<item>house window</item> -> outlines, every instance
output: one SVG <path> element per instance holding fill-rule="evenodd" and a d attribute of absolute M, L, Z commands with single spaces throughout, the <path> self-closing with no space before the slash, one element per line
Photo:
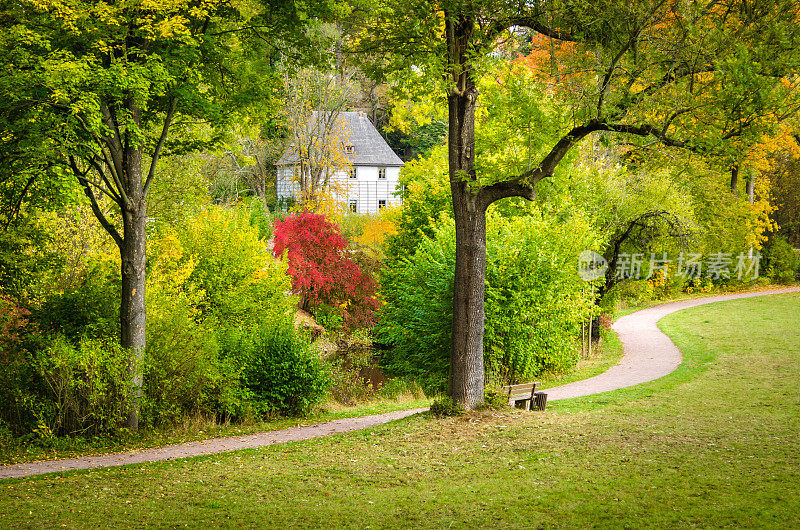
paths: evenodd
<path fill-rule="evenodd" d="M 353 154 L 354 150 L 354 146 L 352 145 L 347 145 L 345 146 L 346 154 Z"/>
<path fill-rule="evenodd" d="M 356 169 L 355 167 L 351 167 L 349 171 L 349 178 L 351 179 L 355 179 L 357 178 Z"/>
<path fill-rule="evenodd" d="M 378 171 L 378 179 L 386 179 L 386 168 L 379 168 Z"/>
<path fill-rule="evenodd" d="M 378 200 L 378 209 L 381 210 L 386 208 L 386 200 Z"/>
<path fill-rule="evenodd" d="M 349 210 L 354 213 L 357 213 L 357 200 L 350 200 L 349 203 Z"/>

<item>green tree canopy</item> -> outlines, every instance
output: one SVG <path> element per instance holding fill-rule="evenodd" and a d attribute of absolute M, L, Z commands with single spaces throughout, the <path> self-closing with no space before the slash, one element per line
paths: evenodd
<path fill-rule="evenodd" d="M 682 149 L 731 161 L 787 113 L 797 112 L 800 28 L 797 3 L 790 0 L 671 1 L 667 0 L 603 1 L 547 0 L 523 3 L 500 0 L 446 0 L 435 2 L 371 2 L 372 18 L 354 47 L 394 68 L 415 68 L 437 82 L 441 95 L 447 98 L 449 131 L 448 144 L 449 176 L 456 230 L 456 251 L 452 340 L 449 392 L 454 399 L 470 408 L 483 400 L 483 368 L 482 355 L 486 253 L 486 207 L 498 200 L 511 197 L 534 198 L 536 183 L 553 176 L 560 163 L 581 140 L 596 132 L 620 134 L 637 143 L 657 143 L 669 149 Z M 530 33 L 532 46 L 543 41 L 550 45 L 553 67 L 534 63 L 548 84 L 548 94 L 563 111 L 555 141 L 542 145 L 529 165 L 491 159 L 493 151 L 482 151 L 476 126 L 480 94 L 479 81 L 508 40 L 521 31 Z M 553 125 L 539 121 L 530 126 L 546 130 Z"/>
<path fill-rule="evenodd" d="M 326 14 L 331 4 L 324 2 L 311 6 L 274 0 L 233 4 L 222 0 L 151 0 L 95 1 L 44 0 L 27 2 L 1 1 L 0 11 L 0 149 L 16 179 L 26 182 L 24 174 L 39 179 L 46 170 L 56 175 L 70 174 L 78 180 L 97 218 L 118 245 L 122 258 L 121 345 L 132 352 L 131 379 L 134 386 L 141 389 L 140 361 L 145 339 L 145 281 L 147 198 L 162 154 L 192 150 L 214 137 L 192 135 L 192 128 L 223 125 L 248 104 L 270 97 L 269 64 L 264 58 L 282 51 L 302 49 L 303 27 L 318 14 Z M 97 200 L 103 194 L 117 207 L 114 215 L 106 216 Z M 129 427 L 137 428 L 138 401 L 130 404 Z M 300 45 L 280 47 L 281 42 L 300 41 Z"/>

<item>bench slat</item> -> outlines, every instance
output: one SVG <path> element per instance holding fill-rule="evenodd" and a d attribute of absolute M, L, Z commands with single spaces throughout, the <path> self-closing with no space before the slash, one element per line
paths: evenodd
<path fill-rule="evenodd" d="M 521 390 L 530 390 L 534 386 L 538 385 L 538 382 L 533 382 L 529 383 L 504 386 L 502 390 L 510 392 Z"/>

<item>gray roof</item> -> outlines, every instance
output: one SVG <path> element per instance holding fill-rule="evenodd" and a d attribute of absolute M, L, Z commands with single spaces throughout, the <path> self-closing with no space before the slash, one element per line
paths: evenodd
<path fill-rule="evenodd" d="M 365 113 L 351 111 L 340 113 L 340 117 L 344 120 L 350 135 L 347 143 L 353 146 L 353 153 L 344 154 L 353 166 L 401 166 L 405 164 L 389 146 L 369 119 Z M 293 165 L 297 163 L 297 155 L 291 145 L 278 160 L 277 165 Z"/>

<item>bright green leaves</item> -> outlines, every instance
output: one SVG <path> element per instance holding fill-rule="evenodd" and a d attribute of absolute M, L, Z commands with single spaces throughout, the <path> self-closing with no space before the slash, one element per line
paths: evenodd
<path fill-rule="evenodd" d="M 535 79 L 528 68 L 518 63 L 496 64 L 495 69 L 481 78 L 479 82 L 479 90 L 481 94 L 481 104 L 476 113 L 476 169 L 480 184 L 490 184 L 520 174 L 536 166 L 549 150 L 566 122 L 563 112 L 546 92 L 545 86 Z"/>

